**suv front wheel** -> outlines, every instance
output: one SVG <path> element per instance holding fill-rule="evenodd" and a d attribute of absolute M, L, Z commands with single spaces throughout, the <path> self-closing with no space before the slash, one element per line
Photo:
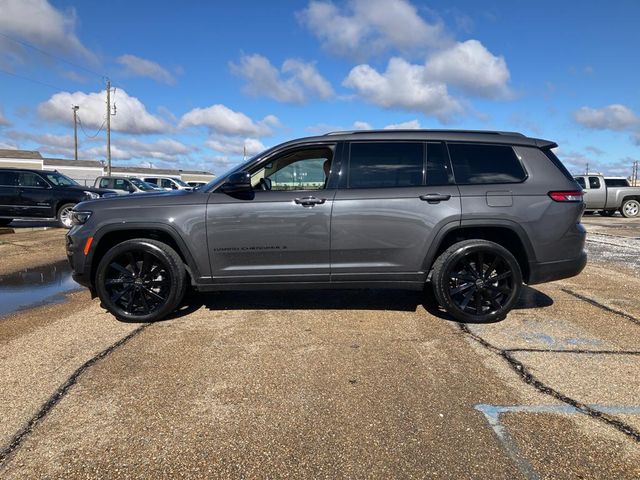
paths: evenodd
<path fill-rule="evenodd" d="M 125 241 L 111 248 L 100 261 L 97 271 L 95 281 L 97 292 L 103 307 L 119 319 L 124 321 L 147 322 L 159 320 L 173 311 L 182 300 L 186 287 L 185 267 L 179 255 L 169 246 L 161 242 L 148 239 L 140 238 Z"/>
<path fill-rule="evenodd" d="M 452 245 L 439 256 L 434 264 L 431 279 L 435 296 L 441 306 L 458 321 L 468 323 L 488 323 L 504 319 L 518 300 L 522 285 L 522 274 L 518 262 L 510 252 L 499 244 L 484 240 L 465 240 Z"/>

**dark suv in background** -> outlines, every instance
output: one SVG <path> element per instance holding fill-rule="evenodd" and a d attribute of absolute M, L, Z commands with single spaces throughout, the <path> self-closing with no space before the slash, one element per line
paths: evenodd
<path fill-rule="evenodd" d="M 76 204 L 85 200 L 101 198 L 106 195 L 116 195 L 113 191 L 82 186 L 73 180 L 55 171 L 0 168 L 0 226 L 8 225 L 13 219 L 20 219 L 57 220 L 61 227 L 71 228 L 71 211 Z"/>
<path fill-rule="evenodd" d="M 67 235 L 67 251 L 75 279 L 100 297 L 103 306 L 120 319 L 139 321 L 159 320 L 178 306 L 188 285 L 199 291 L 250 289 L 341 288 L 394 288 L 422 290 L 430 283 L 441 306 L 460 322 L 489 322 L 504 318 L 517 301 L 523 283 L 534 284 L 577 275 L 585 266 L 585 231 L 579 221 L 584 207 L 581 189 L 551 150 L 557 144 L 515 133 L 413 130 L 344 132 L 290 141 L 272 148 L 194 192 L 176 191 L 157 195 L 124 197 L 82 203 L 73 210 L 74 226 Z"/>

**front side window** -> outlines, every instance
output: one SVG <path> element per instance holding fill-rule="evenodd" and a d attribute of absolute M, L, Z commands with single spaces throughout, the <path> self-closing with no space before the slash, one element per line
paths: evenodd
<path fill-rule="evenodd" d="M 114 182 L 114 188 L 120 190 L 127 191 L 129 190 L 129 186 L 128 182 L 124 179 L 115 179 Z"/>
<path fill-rule="evenodd" d="M 592 189 L 598 189 L 602 186 L 598 177 L 589 177 L 589 188 Z"/>
<path fill-rule="evenodd" d="M 102 188 L 108 188 L 109 184 L 109 179 L 105 178 L 103 178 L 100 180 L 99 187 Z"/>
<path fill-rule="evenodd" d="M 161 184 L 162 188 L 166 188 L 177 189 L 177 188 L 173 182 L 171 180 L 167 179 L 161 179 Z"/>
<path fill-rule="evenodd" d="M 3 171 L 5 172 L 0 172 L 0 186 L 3 186 L 8 187 L 6 186 L 15 187 L 17 184 L 17 178 L 18 176 L 16 172 L 11 172 Z"/>
<path fill-rule="evenodd" d="M 419 142 L 412 143 L 394 142 L 371 142 L 369 143 L 351 143 L 348 176 L 348 182 L 349 188 L 370 188 L 419 186 L 423 184 L 424 154 L 424 144 Z"/>
<path fill-rule="evenodd" d="M 275 158 L 252 173 L 252 186 L 258 190 L 272 190 L 276 191 L 291 190 L 319 190 L 325 188 L 331 166 L 332 156 L 332 150 L 327 148 L 296 150 Z"/>
<path fill-rule="evenodd" d="M 18 178 L 18 185 L 22 187 L 41 188 L 47 188 L 48 184 L 44 180 L 43 178 L 36 174 L 27 172 L 22 172 L 24 173 L 19 173 Z"/>
<path fill-rule="evenodd" d="M 467 144 L 461 144 L 449 143 L 448 146 L 455 176 L 456 184 L 484 184 L 519 183 L 526 179 L 526 173 L 511 146 L 501 145 Z"/>

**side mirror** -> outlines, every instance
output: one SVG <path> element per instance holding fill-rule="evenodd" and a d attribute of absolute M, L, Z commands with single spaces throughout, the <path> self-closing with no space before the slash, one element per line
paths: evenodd
<path fill-rule="evenodd" d="M 251 180 L 251 176 L 249 172 L 243 171 L 233 173 L 227 178 L 225 182 L 222 186 L 222 191 L 226 193 L 234 193 L 247 192 L 252 191 Z"/>

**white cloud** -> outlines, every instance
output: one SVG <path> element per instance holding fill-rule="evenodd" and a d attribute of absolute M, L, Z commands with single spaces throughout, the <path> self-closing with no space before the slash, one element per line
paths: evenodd
<path fill-rule="evenodd" d="M 489 51 L 477 40 L 469 40 L 464 42 L 458 42 L 451 47 L 433 54 L 428 58 L 426 63 L 425 74 L 429 80 L 454 85 L 467 93 L 490 98 L 506 98 L 510 94 L 508 85 L 510 74 L 504 57 L 494 55 Z"/>
<path fill-rule="evenodd" d="M 420 122 L 416 119 L 396 124 L 391 124 L 384 127 L 384 129 L 391 130 L 401 130 L 414 129 L 418 129 L 422 128 Z"/>
<path fill-rule="evenodd" d="M 232 154 L 241 155 L 245 154 L 251 156 L 261 152 L 266 149 L 265 145 L 259 140 L 254 138 L 247 138 L 243 139 L 224 137 L 217 137 L 206 141 L 205 145 L 215 151 L 225 154 Z"/>
<path fill-rule="evenodd" d="M 242 55 L 239 64 L 230 63 L 230 68 L 232 72 L 246 79 L 247 83 L 245 89 L 247 93 L 257 96 L 267 96 L 281 102 L 290 103 L 304 103 L 311 96 L 322 98 L 327 98 L 333 95 L 333 89 L 330 84 L 317 70 L 314 64 L 294 59 L 286 59 L 279 71 L 265 56 L 257 54 L 251 55 Z"/>
<path fill-rule="evenodd" d="M 153 61 L 129 54 L 125 54 L 117 58 L 117 62 L 125 67 L 123 74 L 133 76 L 148 77 L 158 82 L 170 85 L 176 85 L 176 78 L 170 71 Z"/>
<path fill-rule="evenodd" d="M 84 127 L 97 130 L 104 122 L 106 115 L 106 108 L 105 104 L 106 92 L 87 93 L 79 92 L 63 92 L 55 94 L 48 100 L 38 106 L 38 113 L 41 118 L 67 125 L 72 124 L 72 118 L 71 105 L 79 105 L 80 109 L 78 113 Z M 129 96 L 125 90 L 118 89 L 112 100 L 117 106 L 117 114 L 111 117 L 111 128 L 115 131 L 137 134 L 160 133 L 170 130 L 170 126 L 164 121 L 148 112 L 143 104 L 138 98 Z"/>
<path fill-rule="evenodd" d="M 447 121 L 454 115 L 463 111 L 461 103 L 449 95 L 446 84 L 428 80 L 425 75 L 425 68 L 421 65 L 414 65 L 399 57 L 395 57 L 390 59 L 385 73 L 380 73 L 369 65 L 365 64 L 354 67 L 344 81 L 343 85 L 356 91 L 363 99 L 381 107 L 423 112 L 428 115 L 432 115 L 443 121 Z"/>
<path fill-rule="evenodd" d="M 334 132 L 354 130 L 369 130 L 373 128 L 368 122 L 362 121 L 355 121 L 350 127 L 346 127 L 337 125 L 332 125 L 324 123 L 321 123 L 309 126 L 305 128 L 306 131 L 315 135 L 323 135 L 330 132 Z"/>
<path fill-rule="evenodd" d="M 573 116 L 576 122 L 588 128 L 619 131 L 625 131 L 640 127 L 640 118 L 631 109 L 624 105 L 620 104 L 613 104 L 600 108 L 582 107 L 574 112 Z"/>
<path fill-rule="evenodd" d="M 260 121 L 254 121 L 244 113 L 234 111 L 222 104 L 217 104 L 204 108 L 196 108 L 183 115 L 179 123 L 179 128 L 186 128 L 194 126 L 202 126 L 207 127 L 210 131 L 226 135 L 249 136 L 261 137 L 272 134 L 271 127 L 276 127 L 280 125 L 279 120 L 274 115 L 269 115 Z"/>
<path fill-rule="evenodd" d="M 76 56 L 92 62 L 96 61 L 95 55 L 81 43 L 75 32 L 76 20 L 75 9 L 69 9 L 65 13 L 55 8 L 46 0 L 0 0 L 0 32 L 18 40 L 27 42 L 50 52 Z M 0 64 L 3 60 L 11 64 L 27 62 L 27 50 L 22 46 L 6 38 L 0 36 Z M 28 55 L 33 55 L 31 50 Z"/>
<path fill-rule="evenodd" d="M 323 47 L 338 55 L 360 58 L 360 59 L 392 49 L 402 52 L 422 51 L 448 43 L 448 37 L 440 21 L 428 22 L 419 15 L 415 7 L 408 0 L 350 0 L 343 9 L 328 1 L 320 1 L 314 0 L 309 2 L 308 6 L 297 14 L 299 21 L 311 31 L 322 43 Z"/>

